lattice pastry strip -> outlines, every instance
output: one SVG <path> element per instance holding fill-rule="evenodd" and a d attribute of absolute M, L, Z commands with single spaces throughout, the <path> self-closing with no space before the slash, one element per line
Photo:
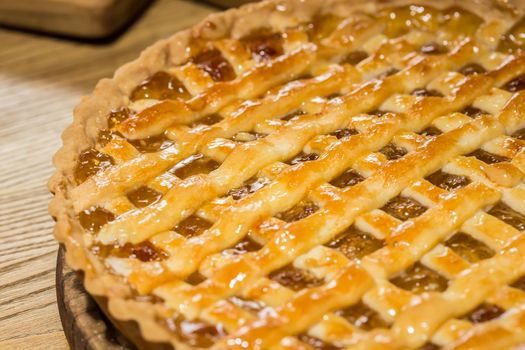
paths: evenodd
<path fill-rule="evenodd" d="M 164 158 L 168 158 L 169 160 L 169 156 L 173 154 L 174 153 L 171 149 L 165 152 L 164 152 L 165 154 L 161 157 Z M 154 156 L 152 160 L 158 161 L 157 160 L 157 158 L 156 160 Z M 175 152 L 175 154 L 178 154 L 178 152 Z M 152 158 L 151 156 L 148 158 Z"/>
<path fill-rule="evenodd" d="M 436 334 L 436 338 L 439 340 L 445 339 L 446 341 L 437 341 L 438 344 L 452 342 L 450 341 L 455 340 L 454 336 L 456 337 L 469 328 L 468 323 L 464 321 L 456 320 L 449 320 Z M 463 259 L 452 253 L 456 257 L 453 257 L 449 254 L 443 254 L 443 248 L 436 247 L 428 256 L 423 258 L 423 261 L 427 261 L 433 268 L 437 267 L 436 263 L 440 262 L 443 263 L 443 259 L 453 259 L 450 261 L 445 263 L 448 267 L 452 267 L 451 265 L 457 264 L 457 259 Z M 477 317 L 475 318 L 486 317 L 494 317 L 492 316 L 487 316 L 487 314 L 498 312 L 499 313 L 504 312 L 497 308 L 498 299 L 504 302 L 510 298 L 500 296 L 500 298 L 496 293 L 495 299 L 488 298 L 491 301 L 495 300 L 496 305 L 492 306 L 486 306 L 475 313 L 470 317 Z M 372 291 L 371 294 L 366 294 L 371 296 L 375 295 L 381 295 L 382 300 L 385 296 L 388 301 L 388 297 L 385 291 L 394 292 L 395 298 L 394 296 L 392 300 L 400 301 L 399 296 L 400 298 L 399 292 L 395 292 L 393 291 L 391 286 L 381 292 L 376 292 Z M 408 305 L 410 297 L 405 293 L 404 297 Z M 468 268 L 468 263 L 464 261 L 462 269 Z M 519 298 L 513 305 L 517 305 L 516 302 L 519 303 L 520 298 L 514 295 L 514 299 Z M 439 259 L 439 261 L 432 258 L 429 256 L 436 256 L 435 259 Z M 437 271 L 440 272 L 444 272 L 438 268 Z M 456 271 L 455 275 L 460 272 L 461 271 Z M 396 310 L 396 307 L 392 305 L 395 308 L 390 310 Z M 384 316 L 389 314 L 384 312 Z M 493 230 L 496 228 L 492 227 L 490 228 Z M 454 331 L 451 335 L 452 329 Z M 341 340 L 339 337 L 336 339 Z M 513 294 L 517 294 L 514 291 Z M 369 296 L 368 300 L 371 300 Z M 521 292 L 517 292 L 519 293 L 524 294 Z M 523 300 L 523 297 L 520 299 Z M 508 307 L 508 301 L 507 304 Z"/>
<path fill-rule="evenodd" d="M 464 321 L 455 321 L 451 320 L 444 325 L 441 330 L 437 332 L 435 337 L 439 340 L 441 339 L 444 343 L 448 343 L 452 340 L 451 336 L 454 336 L 449 334 L 448 337 L 443 333 L 450 329 L 454 329 L 456 333 L 456 337 L 461 334 L 457 332 L 462 332 L 468 328 Z M 454 258 L 454 253 L 450 254 L 444 254 L 443 249 L 437 247 L 431 255 L 434 255 L 436 260 L 430 260 L 435 262 L 432 267 L 436 267 L 435 263 L 439 263 L 439 262 L 443 263 L 442 259 L 449 259 L 448 266 L 452 268 L 452 265 L 457 264 L 460 258 L 456 256 Z M 488 300 L 498 303 L 498 299 L 504 302 L 509 300 L 508 295 L 507 297 L 505 292 L 503 295 L 496 293 L 495 298 L 489 298 Z M 490 313 L 495 313 L 495 306 L 485 306 L 485 308 L 478 311 L 478 315 L 484 315 L 480 312 Z M 515 296 L 516 292 L 511 293 L 515 295 L 512 299 L 517 300 L 512 303 L 519 303 L 523 301 L 523 297 Z M 516 232 L 513 239 L 521 239 L 521 234 Z M 468 267 L 468 263 L 464 263 L 460 270 L 464 269 Z M 493 230 L 496 229 L 493 225 L 488 227 Z M 518 292 L 518 294 L 523 294 L 522 292 Z M 462 326 L 458 329 L 460 323 Z M 487 316 L 476 316 L 479 317 L 485 317 Z M 507 240 L 512 242 L 512 239 Z M 499 314 L 503 311 L 498 311 Z M 480 251 L 478 248 L 478 254 Z M 455 272 L 459 274 L 459 271 Z M 506 306 L 509 306 L 508 302 Z M 438 270 L 439 272 L 439 267 Z M 472 314 L 475 315 L 477 314 Z"/>
<path fill-rule="evenodd" d="M 354 188 L 355 188 L 355 187 L 354 186 Z"/>
<path fill-rule="evenodd" d="M 327 266 L 327 262 L 332 263 L 329 265 L 334 265 L 332 262 L 337 261 L 335 265 L 340 267 L 341 268 L 345 265 L 344 261 L 346 258 L 340 256 L 337 258 L 327 252 L 320 251 L 320 250 L 316 248 L 304 258 L 299 257 L 297 261 L 301 261 L 302 258 L 307 263 L 323 270 L 327 269 L 331 269 L 331 266 Z M 335 327 L 341 327 L 341 320 L 337 318 L 333 319 L 336 316 L 330 316 L 328 321 L 324 321 L 316 327 L 319 329 L 316 334 L 323 339 L 329 341 L 334 339 L 324 336 L 322 330 L 324 329 L 325 334 L 332 334 L 331 329 Z M 340 344 L 344 339 L 348 339 L 349 344 L 356 340 L 352 340 L 354 332 L 347 332 L 346 336 L 337 335 L 337 340 Z M 353 326 L 347 325 L 347 329 L 352 329 Z M 435 213 L 429 213 L 426 215 L 435 215 Z M 336 272 L 338 268 L 334 266 Z M 336 325 L 331 324 L 335 321 Z M 389 315 L 387 313 L 383 312 L 385 315 Z M 339 253 L 334 252 L 337 256 Z M 386 319 L 390 319 L 390 317 L 386 317 Z"/>
<path fill-rule="evenodd" d="M 440 260 L 447 259 L 449 260 L 449 267 L 452 268 L 455 266 L 460 269 L 457 272 L 467 267 L 468 266 L 463 263 L 462 267 L 460 262 L 459 264 L 458 257 L 456 257 L 452 256 L 455 254 L 445 254 L 441 249 L 436 255 Z M 499 230 L 494 228 L 493 226 L 489 226 L 488 230 L 493 231 L 506 232 L 503 228 Z M 509 238 L 508 236 L 507 241 L 507 242 L 511 240 L 510 236 Z M 452 326 L 453 322 L 452 320 L 450 326 Z M 487 225 L 483 225 L 484 229 Z M 495 247 L 498 248 L 504 248 L 502 247 Z M 514 235 L 516 237 L 517 237 L 515 233 Z M 457 327 L 457 325 L 453 327 Z"/>
<path fill-rule="evenodd" d="M 428 233 L 423 233 L 416 236 L 411 232 L 416 228 L 405 229 L 400 235 L 395 231 L 386 240 L 388 247 L 377 251 L 364 258 L 363 265 L 377 277 L 387 276 L 391 277 L 395 272 L 403 269 L 414 263 L 413 258 L 421 256 L 421 252 L 426 251 L 442 238 L 450 234 L 449 227 L 437 230 L 434 226 L 428 225 L 430 227 Z M 481 188 L 469 184 L 465 189 L 458 190 L 453 196 L 448 195 L 442 196 L 452 203 L 462 196 L 466 196 L 470 192 L 470 197 L 473 191 L 479 191 Z M 487 198 L 487 202 L 482 202 L 481 207 L 497 200 L 497 197 Z M 466 216 L 462 218 L 465 220 L 477 210 L 474 206 L 473 211 L 465 211 Z M 444 209 L 452 212 L 457 212 L 458 210 L 452 208 L 448 209 Z M 426 217 L 430 216 L 433 209 L 428 209 L 429 213 L 425 215 Z M 454 205 L 463 205 L 460 201 Z M 400 225 L 401 229 L 407 225 Z M 485 191 L 489 190 L 485 186 Z"/>
<path fill-rule="evenodd" d="M 506 313 L 499 318 L 481 325 L 470 330 L 459 340 L 443 348 L 446 349 L 465 349 L 474 347 L 477 349 L 510 348 L 515 345 L 519 346 L 525 340 L 525 336 L 523 332 L 523 320 L 524 313 L 523 306 L 514 309 Z"/>
<path fill-rule="evenodd" d="M 429 308 L 429 303 L 433 303 L 436 313 L 431 318 L 427 315 L 428 319 L 426 321 L 429 326 L 428 330 L 418 332 L 418 338 L 412 337 L 414 344 L 424 341 L 426 332 L 434 331 L 436 326 L 446 317 L 447 319 L 453 316 L 458 316 L 464 313 L 478 304 L 480 299 L 485 295 L 501 284 L 510 283 L 524 272 L 522 267 L 512 269 L 508 264 L 513 254 L 523 254 L 522 247 L 521 237 L 512 243 L 498 255 L 491 259 L 484 260 L 474 266 L 451 283 L 446 291 L 441 295 L 435 295 L 431 299 L 426 300 L 404 312 L 401 317 L 392 328 L 392 332 L 400 337 L 402 332 L 406 332 L 405 325 L 408 315 L 414 316 L 415 312 L 420 312 L 425 308 Z M 469 288 L 467 294 L 463 293 L 458 293 L 459 289 L 465 286 L 465 283 L 469 283 L 474 288 Z M 453 311 L 449 308 L 453 302 L 458 308 Z M 487 269 L 493 270 L 498 275 L 487 274 Z M 484 277 L 480 275 L 481 271 L 485 272 Z M 435 308 L 436 304 L 440 306 L 439 310 Z"/>
<path fill-rule="evenodd" d="M 167 157 L 168 155 L 168 159 L 172 157 L 169 157 L 170 153 L 173 153 L 171 152 L 165 152 L 168 154 L 161 157 L 161 159 L 163 159 Z M 107 183 L 111 183 L 114 181 L 98 181 L 96 182 Z M 92 191 L 87 191 L 91 193 L 95 193 L 98 192 L 93 189 L 90 190 Z M 108 191 L 108 190 L 106 187 L 105 191 L 111 193 L 111 191 Z M 231 129 L 231 124 L 228 128 L 224 128 L 227 129 Z M 81 190 L 80 192 L 84 192 L 84 195 L 85 193 L 86 192 Z M 298 96 L 296 96 L 296 101 L 297 99 Z M 173 135 L 176 136 L 181 136 L 179 135 Z M 85 194 L 83 197 L 86 197 Z M 115 180 L 117 179 L 112 179 Z M 135 161 L 134 163 L 136 163 Z M 125 183 L 127 183 L 126 181 Z"/>
<path fill-rule="evenodd" d="M 518 308 L 523 305 L 525 295 L 523 291 L 508 287 L 503 287 L 501 291 L 497 291 L 492 295 L 487 298 L 487 302 L 480 305 L 461 319 L 451 319 L 445 322 L 436 332 L 432 338 L 432 343 L 440 345 L 445 345 L 454 342 L 459 339 L 469 330 L 492 319 L 498 319 L 507 309 Z M 466 265 L 465 269 L 468 269 L 468 263 L 464 262 Z"/>
<path fill-rule="evenodd" d="M 324 92 L 329 94 L 338 89 L 345 76 L 345 71 L 340 69 L 319 77 L 307 84 L 302 85 L 294 84 L 285 87 L 274 95 L 266 97 L 263 101 L 245 107 L 241 105 L 241 110 L 230 117 L 235 119 L 235 124 L 220 121 L 215 128 L 203 130 L 199 133 L 187 135 L 180 141 L 185 143 L 189 142 L 193 147 L 180 150 L 167 149 L 157 154 L 144 154 L 138 161 L 141 166 L 145 163 L 152 163 L 153 167 L 149 169 L 154 175 L 161 169 L 198 151 L 199 146 L 213 140 L 218 136 L 231 137 L 236 133 L 236 123 L 238 131 L 249 130 L 250 124 L 256 123 L 258 118 L 268 118 L 271 114 L 269 108 L 271 101 L 272 113 L 285 113 L 298 107 L 301 100 L 307 99 Z M 78 187 L 77 192 L 84 194 L 88 189 L 94 193 L 79 203 L 84 207 L 91 205 L 95 199 L 100 200 L 101 192 L 94 187 L 94 182 L 89 181 Z M 111 184 L 119 177 L 126 176 L 126 172 L 135 170 L 136 158 L 133 163 L 124 165 L 123 169 L 117 170 L 115 174 L 107 179 Z M 121 190 L 109 187 L 101 194 L 111 195 L 118 194 Z M 182 136 L 175 132 L 173 136 L 176 140 Z M 136 185 L 140 185 L 140 180 L 134 180 Z"/>
<path fill-rule="evenodd" d="M 264 140 L 264 144 L 259 143 L 261 147 L 255 147 L 258 143 L 257 141 L 254 143 L 254 148 L 249 149 L 252 153 L 258 150 L 259 154 L 257 156 L 261 160 L 265 159 L 264 154 L 274 157 L 278 155 L 274 153 L 272 149 L 265 146 L 272 141 L 274 144 L 284 142 L 284 137 L 289 138 L 293 135 L 294 139 L 301 140 L 310 136 L 310 132 L 321 131 L 314 129 L 313 120 L 308 120 L 310 127 L 307 132 L 304 128 L 300 128 L 301 123 L 295 128 L 286 132 L 281 135 L 278 133 L 265 138 Z M 235 164 L 242 164 L 244 163 L 239 163 L 240 159 L 238 159 L 237 152 L 234 151 L 222 166 L 216 173 L 216 177 L 220 179 L 221 175 L 220 170 L 225 169 L 231 170 L 236 168 Z M 121 225 L 126 225 L 126 230 L 133 236 L 132 232 L 137 230 L 137 227 L 139 215 L 135 215 L 133 220 L 120 220 Z M 117 232 L 122 229 L 118 227 L 117 222 L 112 223 L 105 230 L 101 231 L 101 238 L 111 233 L 109 232 Z M 360 98 L 359 94 L 367 94 L 371 103 L 375 100 L 370 99 L 371 97 L 367 90 L 371 90 L 372 86 L 368 86 L 363 89 L 356 91 L 356 93 L 349 96 L 356 98 Z M 328 120 L 333 119 L 341 119 L 342 117 L 340 113 L 330 113 L 326 115 Z M 422 61 L 421 64 L 416 64 L 412 70 L 417 71 L 426 62 Z M 245 167 L 242 171 L 236 171 L 236 173 L 249 173 L 249 168 Z M 149 211 L 155 210 L 155 216 L 160 215 L 160 212 L 153 207 Z M 390 77 L 395 80 L 386 80 L 393 82 L 400 76 L 395 75 Z M 297 152 L 292 148 L 287 150 L 288 154 Z M 379 93 L 382 89 L 378 89 L 374 91 L 378 98 Z M 320 127 L 326 127 L 325 124 L 320 124 L 320 120 L 317 125 Z M 383 89 L 393 88 L 386 85 Z M 146 211 L 142 216 L 149 215 Z M 243 154 L 246 153 L 246 149 L 243 149 Z M 148 234 L 142 231 L 141 235 Z M 241 156 L 246 157 L 246 155 L 244 154 Z M 335 123 L 336 126 L 339 123 Z M 165 199 L 169 201 L 169 198 Z M 280 156 L 283 157 L 282 153 Z M 194 197 L 190 195 L 189 197 Z"/>
<path fill-rule="evenodd" d="M 266 306 L 275 307 L 284 303 L 293 296 L 293 292 L 290 290 L 281 286 L 277 283 L 264 278 L 259 281 L 251 288 L 247 290 L 243 296 L 255 301 L 251 302 L 247 302 L 234 296 L 235 304 L 246 306 L 253 308 L 253 303 L 259 308 L 261 308 L 256 301 L 261 300 Z M 220 310 L 227 305 L 221 301 L 205 312 L 204 318 L 213 317 L 219 317 L 216 321 L 221 319 L 225 314 Z M 292 270 L 285 270 L 281 273 L 278 273 L 276 278 L 283 279 L 287 279 L 287 275 L 291 273 L 297 273 Z M 298 258 L 296 267 L 300 269 L 309 270 L 309 267 L 301 262 L 301 258 Z M 335 315 L 331 315 L 331 317 L 339 320 L 341 326 L 345 321 Z M 314 270 L 310 270 L 314 274 L 316 278 L 322 278 L 323 274 L 321 275 Z M 352 326 L 347 324 L 347 330 L 354 329 L 354 332 L 360 332 Z M 340 256 L 341 264 L 345 264 L 346 258 Z M 266 312 L 263 307 L 259 312 Z M 319 283 L 313 280 L 308 283 Z M 309 259 L 306 255 L 303 259 Z M 293 283 L 293 278 L 289 283 Z M 231 305 L 227 308 L 231 310 Z M 270 313 L 273 311 L 267 311 Z"/>
<path fill-rule="evenodd" d="M 440 245 L 436 246 L 423 260 L 428 262 L 437 271 L 452 279 L 469 267 L 469 261 L 474 263 L 480 260 L 487 259 L 494 255 L 494 252 L 504 248 L 504 246 L 499 246 L 498 242 L 489 240 L 485 237 L 483 240 L 487 245 L 496 248 L 494 251 L 476 240 L 476 231 L 469 230 L 472 225 L 468 222 L 474 220 L 469 220 L 463 226 L 460 233 L 456 234 L 447 240 L 446 246 Z M 523 292 L 511 289 L 507 292 L 496 292 L 494 296 L 487 299 L 492 305 L 483 305 L 472 313 L 470 317 L 475 322 L 484 322 L 489 317 L 497 317 L 504 309 L 519 305 L 523 302 Z M 453 320 L 449 320 L 436 334 L 434 339 L 437 344 L 445 344 L 450 342 L 461 335 L 464 330 L 470 327 L 465 321 Z M 490 225 L 484 224 L 485 231 L 508 231 L 510 227 L 498 220 Z M 521 234 L 515 230 L 513 237 L 508 237 L 507 242 L 517 239 Z M 468 238 L 467 234 L 474 232 L 474 239 Z M 454 251 L 458 251 L 462 256 L 458 256 Z M 504 306 L 503 310 L 497 306 Z"/>
<path fill-rule="evenodd" d="M 211 317 L 212 320 L 219 321 L 227 325 L 231 323 L 238 324 L 237 320 L 242 323 L 249 317 L 245 313 L 231 305 L 231 303 L 220 302 L 212 309 L 204 314 L 204 319 L 208 319 Z M 278 293 L 277 294 L 277 299 L 270 293 L 266 292 L 263 294 L 266 304 L 271 305 L 277 305 L 285 301 L 283 298 L 289 298 L 293 293 L 285 288 L 280 287 L 280 288 L 273 287 L 270 289 Z M 262 281 L 254 288 L 254 292 L 249 292 L 247 293 L 253 297 L 259 294 L 255 291 L 265 288 L 270 288 L 268 287 L 262 287 L 269 282 Z M 231 317 L 231 321 L 225 320 L 224 315 Z M 243 302 L 237 298 L 238 302 Z M 216 317 L 221 317 L 218 319 L 214 318 Z M 277 292 L 278 289 L 282 291 Z"/>

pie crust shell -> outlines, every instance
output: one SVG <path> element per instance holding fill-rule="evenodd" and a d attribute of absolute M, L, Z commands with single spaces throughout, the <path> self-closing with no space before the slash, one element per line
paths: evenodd
<path fill-rule="evenodd" d="M 495 20 L 511 24 L 525 12 L 525 0 L 506 1 L 472 0 L 459 2 L 448 0 L 441 1 L 405 0 L 397 1 L 365 0 L 342 1 L 332 0 L 327 1 L 315 0 L 269 0 L 210 15 L 192 28 L 180 32 L 167 39 L 161 40 L 145 50 L 138 59 L 118 69 L 113 78 L 101 80 L 91 95 L 83 98 L 80 104 L 74 109 L 74 121 L 64 132 L 62 136 L 63 146 L 52 159 L 57 169 L 49 182 L 49 189 L 55 195 L 49 206 L 50 213 L 56 220 L 54 234 L 58 241 L 65 245 L 67 253 L 66 258 L 68 265 L 82 273 L 85 287 L 99 302 L 107 300 L 107 312 L 113 319 L 121 321 L 132 321 L 138 324 L 142 338 L 151 343 L 170 343 L 178 349 L 192 349 L 187 345 L 180 342 L 168 331 L 156 322 L 154 309 L 158 306 L 127 299 L 131 292 L 130 287 L 120 279 L 114 276 L 102 265 L 98 265 L 86 256 L 82 234 L 83 230 L 78 222 L 70 192 L 74 186 L 73 173 L 80 152 L 94 145 L 100 130 L 106 127 L 108 113 L 130 102 L 128 97 L 135 87 L 156 72 L 184 63 L 190 58 L 187 49 L 196 39 L 214 40 L 220 38 L 240 38 L 250 33 L 256 29 L 270 26 L 277 29 L 291 25 L 312 20 L 315 15 L 332 13 L 347 16 L 358 10 L 374 13 L 377 9 L 412 4 L 428 5 L 438 9 L 443 9 L 454 5 L 458 5 L 488 21 Z M 126 334 L 131 334 L 125 325 L 122 330 Z"/>

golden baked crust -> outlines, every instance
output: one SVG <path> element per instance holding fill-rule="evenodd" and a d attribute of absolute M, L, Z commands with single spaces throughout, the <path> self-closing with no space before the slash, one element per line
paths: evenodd
<path fill-rule="evenodd" d="M 102 80 L 91 95 L 76 108 L 74 123 L 63 133 L 64 146 L 53 159 L 58 170 L 48 184 L 55 195 L 49 210 L 57 220 L 55 235 L 67 248 L 67 264 L 84 272 L 86 288 L 92 295 L 106 297 L 112 318 L 137 321 L 144 339 L 188 349 L 210 346 L 219 349 L 309 349 L 313 348 L 400 349 L 442 346 L 447 349 L 508 348 L 525 342 L 525 295 L 518 284 L 525 273 L 525 194 L 522 182 L 525 166 L 525 90 L 525 57 L 523 53 L 524 1 L 380 1 L 288 1 L 265 1 L 211 16 L 195 27 L 151 46 L 138 59 L 118 70 L 113 79 Z"/>

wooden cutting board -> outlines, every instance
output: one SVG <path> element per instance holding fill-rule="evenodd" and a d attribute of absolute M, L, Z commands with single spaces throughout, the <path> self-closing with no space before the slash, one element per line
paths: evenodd
<path fill-rule="evenodd" d="M 114 34 L 124 27 L 143 10 L 150 0 L 0 0 L 0 25 L 75 37 L 90 39 L 100 39 Z"/>
<path fill-rule="evenodd" d="M 100 39 L 108 37 L 117 33 L 138 16 L 151 0 L 14 0 L 0 0 L 0 25 L 35 31 L 87 39 Z M 209 3 L 225 8 L 238 6 L 255 0 L 204 0 Z"/>
<path fill-rule="evenodd" d="M 64 248 L 61 244 L 57 255 L 56 278 L 56 284 L 57 304 L 61 321 L 66 338 L 72 350 L 162 350 L 173 349 L 166 343 L 154 343 L 146 341 L 140 337 L 140 331 L 138 325 L 133 321 L 120 321 L 110 317 L 107 308 L 106 299 L 101 297 L 94 298 L 84 289 L 82 281 L 82 274 L 71 269 L 66 265 Z M 120 332 L 119 328 L 128 330 L 128 335 L 131 342 Z"/>
<path fill-rule="evenodd" d="M 118 331 L 105 316 L 103 312 L 95 300 L 87 293 L 82 284 L 81 275 L 69 268 L 65 262 L 64 249 L 61 245 L 57 256 L 56 279 L 56 289 L 58 309 L 64 332 L 68 342 L 72 350 L 100 350 L 104 349 L 113 350 L 128 350 L 135 349 Z"/>

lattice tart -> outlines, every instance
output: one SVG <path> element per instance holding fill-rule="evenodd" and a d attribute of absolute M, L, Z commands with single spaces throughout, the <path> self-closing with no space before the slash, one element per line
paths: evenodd
<path fill-rule="evenodd" d="M 49 183 L 55 197 L 49 209 L 57 221 L 55 235 L 67 248 L 67 263 L 83 273 L 85 286 L 122 330 L 142 348 L 216 349 L 523 349 L 525 338 L 525 40 L 525 1 L 370 1 L 272 0 L 213 15 L 198 25 L 150 47 L 137 60 L 118 70 L 113 79 L 106 79 L 76 108 L 74 122 L 63 135 L 64 145 L 54 158 L 58 170 Z"/>

